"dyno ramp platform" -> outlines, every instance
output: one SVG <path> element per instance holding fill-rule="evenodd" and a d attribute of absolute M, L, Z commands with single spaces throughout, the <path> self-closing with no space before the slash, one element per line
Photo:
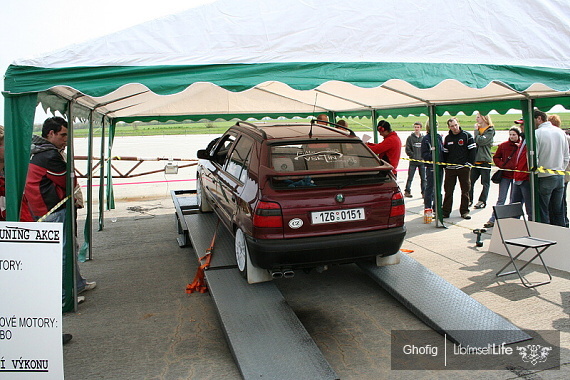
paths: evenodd
<path fill-rule="evenodd" d="M 217 309 L 223 329 L 237 365 L 244 379 L 337 379 L 338 377 L 273 282 L 248 284 L 237 269 L 234 253 L 234 239 L 224 226 L 219 224 L 210 268 L 205 273 L 208 287 Z M 202 256 L 210 245 L 218 220 L 215 214 L 198 214 L 184 215 L 184 221 L 187 227 L 191 241 L 197 256 Z"/>
<path fill-rule="evenodd" d="M 471 297 L 406 254 L 400 252 L 401 260 L 399 264 L 382 267 L 378 267 L 373 264 L 364 263 L 358 264 L 360 268 L 430 327 L 441 334 L 445 333 L 450 340 L 463 346 L 480 347 L 486 347 L 493 344 L 499 345 L 503 343 L 510 344 L 531 339 L 531 336 Z"/>

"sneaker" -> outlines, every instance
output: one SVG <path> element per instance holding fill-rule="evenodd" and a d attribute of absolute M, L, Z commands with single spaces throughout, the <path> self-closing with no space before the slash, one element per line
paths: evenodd
<path fill-rule="evenodd" d="M 484 226 L 486 228 L 490 228 L 494 227 L 494 222 L 491 222 L 489 221 L 485 223 Z"/>
<path fill-rule="evenodd" d="M 471 219 L 471 215 L 470 217 L 469 213 L 463 213 L 465 214 L 461 214 L 461 216 L 462 218 L 467 220 Z"/>
<path fill-rule="evenodd" d="M 472 206 L 476 209 L 482 209 L 486 207 L 486 202 L 479 201 L 475 206 Z"/>
<path fill-rule="evenodd" d="M 64 333 L 63 335 L 62 333 L 62 340 L 64 345 L 68 343 L 68 342 L 72 340 L 72 336 L 73 335 L 69 334 Z"/>
<path fill-rule="evenodd" d="M 85 300 L 85 296 L 78 296 L 77 299 L 77 303 L 80 304 L 84 302 Z"/>
<path fill-rule="evenodd" d="M 405 191 L 404 194 L 405 197 L 407 198 L 411 198 L 412 196 L 412 195 L 409 191 Z"/>
<path fill-rule="evenodd" d="M 95 281 L 91 282 L 86 282 L 86 283 L 85 287 L 78 291 L 79 295 L 80 294 L 86 291 L 94 289 L 96 286 L 97 285 Z"/>

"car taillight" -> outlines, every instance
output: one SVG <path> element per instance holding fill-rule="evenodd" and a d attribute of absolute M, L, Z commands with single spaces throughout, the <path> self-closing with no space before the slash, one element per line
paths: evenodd
<path fill-rule="evenodd" d="M 397 191 L 399 192 L 393 194 L 391 202 L 391 206 L 390 217 L 400 216 L 405 214 L 404 198 L 401 192 Z"/>
<path fill-rule="evenodd" d="M 281 208 L 279 204 L 274 202 L 265 202 L 261 201 L 258 204 L 253 217 L 253 225 L 256 227 L 269 227 L 278 228 L 283 226 L 282 221 L 282 213 Z"/>

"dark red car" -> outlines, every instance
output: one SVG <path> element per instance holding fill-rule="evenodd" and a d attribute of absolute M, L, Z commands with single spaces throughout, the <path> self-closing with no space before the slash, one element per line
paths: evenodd
<path fill-rule="evenodd" d="M 282 276 L 292 277 L 297 269 L 315 268 L 319 270 L 327 269 L 328 265 L 355 262 L 361 260 L 377 260 L 378 265 L 396 263 L 398 252 L 405 236 L 403 196 L 391 172 L 392 166 L 381 160 L 349 129 L 331 123 L 324 125 L 315 123 L 293 124 L 255 124 L 240 121 L 219 138 L 211 142 L 207 149 L 198 151 L 197 186 L 198 204 L 202 212 L 214 210 L 222 222 L 235 237 L 235 253 L 239 270 L 250 283 L 265 281 Z"/>

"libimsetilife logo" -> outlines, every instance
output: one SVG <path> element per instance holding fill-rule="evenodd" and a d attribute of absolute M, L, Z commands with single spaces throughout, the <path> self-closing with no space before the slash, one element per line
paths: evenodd
<path fill-rule="evenodd" d="M 552 346 L 546 347 L 539 344 L 529 344 L 522 347 L 516 347 L 523 361 L 527 363 L 531 363 L 534 367 L 538 363 L 542 363 L 546 361 L 550 352 L 552 350 Z"/>
<path fill-rule="evenodd" d="M 391 370 L 501 370 L 510 371 L 522 369 L 527 370 L 560 370 L 560 331 L 556 330 L 449 330 L 442 333 L 430 330 L 392 330 L 391 359 Z"/>

